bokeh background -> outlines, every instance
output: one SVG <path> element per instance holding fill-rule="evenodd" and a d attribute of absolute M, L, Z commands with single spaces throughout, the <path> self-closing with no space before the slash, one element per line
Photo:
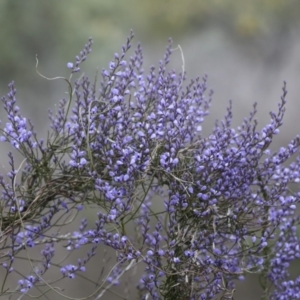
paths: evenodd
<path fill-rule="evenodd" d="M 46 137 L 49 123 L 48 118 L 48 108 L 55 110 L 55 103 L 65 96 L 66 87 L 63 81 L 46 81 L 35 72 L 36 54 L 39 60 L 39 71 L 47 77 L 70 76 L 65 63 L 73 60 L 91 35 L 94 40 L 93 50 L 84 65 L 83 71 L 90 76 L 94 75 L 97 67 L 102 68 L 107 67 L 115 52 L 118 52 L 132 28 L 135 33 L 134 45 L 140 42 L 144 50 L 145 70 L 162 58 L 169 37 L 173 38 L 175 48 L 180 44 L 184 57 L 184 66 L 189 78 L 208 74 L 208 84 L 214 91 L 211 113 L 204 129 L 208 133 L 215 120 L 225 114 L 229 99 L 233 100 L 234 126 L 238 125 L 251 109 L 254 102 L 258 102 L 258 118 L 260 128 L 269 121 L 269 111 L 276 110 L 282 91 L 283 80 L 287 81 L 288 97 L 287 112 L 280 136 L 276 139 L 273 149 L 285 144 L 294 136 L 299 133 L 300 69 L 300 2 L 296 0 L 184 0 L 123 0 L 38 0 L 0 0 L 0 95 L 6 94 L 8 82 L 14 80 L 16 84 L 18 104 L 23 115 L 32 120 L 40 137 Z M 243 300 L 257 299 L 258 285 L 254 276 L 248 283 L 243 283 L 243 289 L 234 298 Z M 92 287 L 80 280 L 69 289 L 74 297 L 85 296 Z M 181 70 L 183 63 L 180 51 L 174 52 L 171 64 L 175 69 Z M 7 164 L 7 146 L 0 143 L 1 163 L 2 170 Z M 104 254 L 99 259 L 99 266 L 94 266 L 94 275 L 100 270 Z M 6 121 L 5 114 L 1 107 L 0 116 L 3 125 Z M 117 295 L 109 294 L 106 299 L 119 299 Z M 52 294 L 51 299 L 64 299 Z"/>

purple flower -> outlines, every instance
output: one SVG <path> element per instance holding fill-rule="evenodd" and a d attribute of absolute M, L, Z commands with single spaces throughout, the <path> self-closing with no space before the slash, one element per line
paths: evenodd
<path fill-rule="evenodd" d="M 67 64 L 67 68 L 72 69 L 74 65 L 72 62 L 68 62 Z"/>

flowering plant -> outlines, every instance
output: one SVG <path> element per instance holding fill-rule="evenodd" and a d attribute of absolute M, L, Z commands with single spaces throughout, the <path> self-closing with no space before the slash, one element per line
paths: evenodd
<path fill-rule="evenodd" d="M 51 130 L 46 141 L 38 139 L 31 122 L 22 116 L 16 103 L 16 90 L 13 82 L 9 86 L 9 94 L 1 99 L 9 121 L 2 130 L 1 141 L 10 143 L 23 157 L 22 165 L 16 166 L 14 155 L 9 152 L 8 157 L 11 170 L 0 177 L 2 192 L 0 204 L 0 245 L 1 283 L 0 296 L 24 296 L 40 290 L 38 297 L 48 292 L 56 296 L 66 296 L 57 284 L 79 276 L 95 284 L 96 288 L 84 299 L 100 299 L 131 272 L 138 278 L 133 287 L 140 299 L 234 299 L 235 282 L 246 279 L 249 273 L 258 274 L 262 291 L 261 299 L 300 299 L 300 276 L 291 281 L 289 271 L 289 264 L 300 256 L 297 228 L 300 220 L 296 210 L 300 197 L 298 185 L 290 186 L 300 180 L 300 157 L 296 157 L 287 167 L 286 162 L 298 151 L 300 141 L 298 137 L 274 153 L 269 148 L 274 135 L 278 134 L 284 116 L 287 93 L 285 83 L 277 113 L 270 113 L 271 121 L 262 130 L 258 130 L 255 118 L 256 106 L 238 129 L 231 128 L 232 108 L 230 103 L 223 121 L 217 122 L 210 135 L 202 134 L 202 124 L 210 106 L 212 92 L 206 93 L 206 77 L 186 82 L 186 74 L 167 70 L 172 48 L 171 41 L 157 70 L 153 66 L 146 76 L 142 70 L 143 59 L 141 46 L 137 46 L 133 56 L 126 60 L 125 55 L 131 47 L 132 32 L 120 54 L 116 54 L 108 69 L 102 71 L 102 81 L 96 77 L 92 83 L 87 76 L 72 79 L 91 50 L 91 38 L 74 62 L 66 64 L 72 73 L 67 80 L 70 98 L 61 100 L 56 115 L 50 112 Z M 83 275 L 98 251 L 109 248 L 115 262 L 108 272 L 98 271 L 99 281 L 89 279 Z M 57 250 L 75 254 L 81 248 L 88 249 L 85 256 L 72 263 L 56 258 Z M 96 220 L 93 225 L 89 225 L 85 215 L 90 207 L 97 209 Z M 83 216 L 78 230 L 71 230 L 66 225 Z M 19 266 L 20 259 L 29 261 L 29 272 L 25 274 Z M 51 271 L 59 270 L 54 279 L 48 280 L 45 275 Z M 17 288 L 10 287 L 8 277 L 17 278 Z M 131 299 L 126 288 L 120 299 Z M 38 248 L 40 256 L 32 254 Z"/>

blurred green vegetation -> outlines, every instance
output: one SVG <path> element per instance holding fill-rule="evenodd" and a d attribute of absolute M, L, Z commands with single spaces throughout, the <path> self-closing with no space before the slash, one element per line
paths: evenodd
<path fill-rule="evenodd" d="M 31 77 L 26 75 L 30 72 L 34 73 L 35 57 L 37 53 L 40 59 L 48 61 L 49 66 L 55 59 L 57 64 L 66 62 L 71 60 L 83 46 L 89 36 L 93 36 L 102 52 L 98 55 L 98 61 L 100 65 L 107 62 L 107 55 L 118 48 L 131 29 L 138 35 L 138 39 L 144 43 L 155 43 L 161 40 L 166 41 L 169 36 L 176 38 L 203 30 L 209 26 L 221 26 L 236 37 L 249 40 L 259 36 L 266 35 L 273 31 L 283 31 L 292 26 L 298 26 L 300 13 L 300 2 L 296 0 L 212 0 L 208 1 L 200 0 L 142 0 L 129 0 L 125 1 L 113 0 L 41 0 L 37 1 L 33 0 L 1 0 L 0 5 L 0 38 L 2 42 L 0 49 L 0 66 L 1 86 L 11 80 L 22 78 L 23 84 L 30 84 Z"/>

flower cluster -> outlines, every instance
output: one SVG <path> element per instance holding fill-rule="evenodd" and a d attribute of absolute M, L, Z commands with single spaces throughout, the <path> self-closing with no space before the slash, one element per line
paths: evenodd
<path fill-rule="evenodd" d="M 171 40 L 157 69 L 151 66 L 148 74 L 144 74 L 142 49 L 139 44 L 131 57 L 126 59 L 133 36 L 132 32 L 122 49 L 101 73 L 103 79 L 91 81 L 86 75 L 73 80 L 72 75 L 81 69 L 80 65 L 91 51 L 91 38 L 74 63 L 68 63 L 72 76 L 67 80 L 70 98 L 61 100 L 56 114 L 49 112 L 52 130 L 46 142 L 38 140 L 30 122 L 20 115 L 16 102 L 14 84 L 10 83 L 8 96 L 2 98 L 9 122 L 2 131 L 1 141 L 10 143 L 25 159 L 17 169 L 13 154 L 9 152 L 10 172 L 0 177 L 1 188 L 0 261 L 5 276 L 0 292 L 0 296 L 16 293 L 29 294 L 35 288 L 39 291 L 44 285 L 51 286 L 44 275 L 51 269 L 60 273 L 57 282 L 71 279 L 89 270 L 89 263 L 101 250 L 112 249 L 116 253 L 114 265 L 105 273 L 105 264 L 99 272 L 100 282 L 95 282 L 96 289 L 90 294 L 99 299 L 136 268 L 140 269 L 141 275 L 134 288 L 141 299 L 233 299 L 236 281 L 246 279 L 249 273 L 259 274 L 264 299 L 300 299 L 300 275 L 295 279 L 290 279 L 289 265 L 300 257 L 297 229 L 300 221 L 296 208 L 300 200 L 300 156 L 297 156 L 300 138 L 296 137 L 286 146 L 273 153 L 269 147 L 283 122 L 287 93 L 285 83 L 277 113 L 270 113 L 270 122 L 262 130 L 258 130 L 255 118 L 256 107 L 238 128 L 232 128 L 232 105 L 230 101 L 224 120 L 217 122 L 209 136 L 202 133 L 202 124 L 209 111 L 212 93 L 207 91 L 207 76 L 187 82 L 185 73 L 178 73 L 168 68 L 172 47 Z M 59 250 L 74 253 L 87 247 L 86 256 L 75 261 L 55 260 Z M 17 261 L 26 251 L 31 268 L 30 275 L 19 271 Z M 6 287 L 7 278 L 15 273 L 20 277 L 16 291 Z M 67 223 L 84 214 L 79 227 L 64 234 Z M 91 226 L 86 218 L 89 207 L 97 210 L 95 223 Z M 32 257 L 31 252 L 40 247 L 40 258 Z"/>

